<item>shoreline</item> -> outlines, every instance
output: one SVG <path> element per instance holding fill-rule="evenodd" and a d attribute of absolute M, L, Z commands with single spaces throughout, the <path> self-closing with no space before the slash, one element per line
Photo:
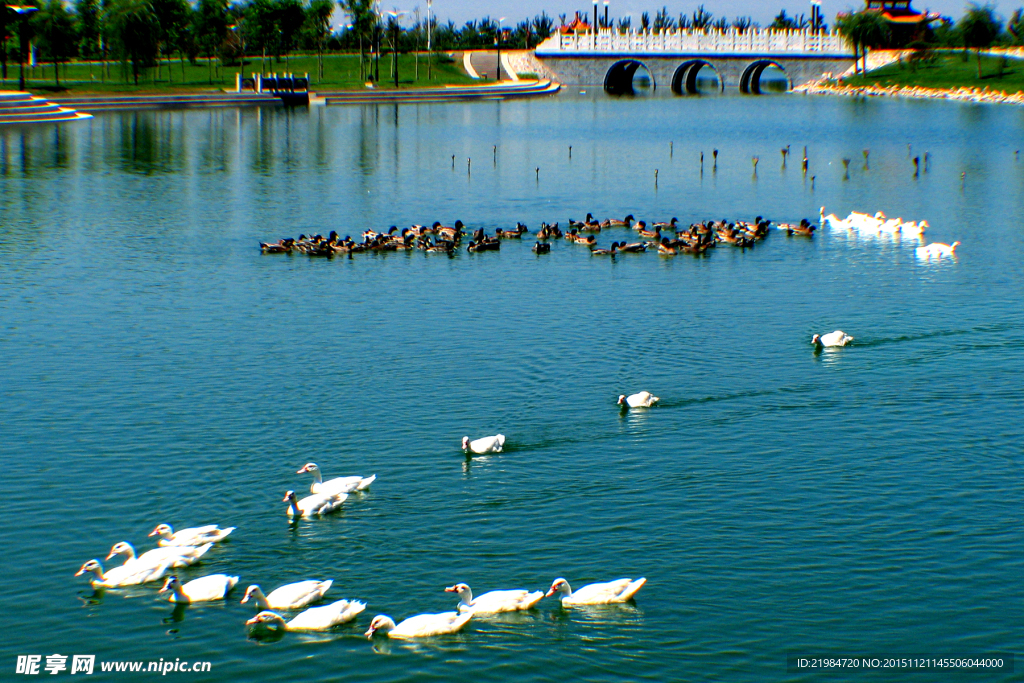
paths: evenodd
<path fill-rule="evenodd" d="M 911 99 L 938 99 L 963 102 L 1024 105 L 1024 91 L 1013 93 L 991 90 L 987 88 L 962 87 L 950 89 L 919 86 L 884 86 L 880 85 L 860 86 L 845 85 L 831 81 L 811 83 L 795 87 L 791 92 L 805 94 L 853 97 L 889 97 Z"/>

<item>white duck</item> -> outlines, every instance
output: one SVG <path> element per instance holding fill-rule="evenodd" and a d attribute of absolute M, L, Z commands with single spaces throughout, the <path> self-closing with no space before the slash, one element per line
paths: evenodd
<path fill-rule="evenodd" d="M 854 341 L 854 338 L 839 330 L 822 335 L 815 334 L 812 338 L 811 343 L 818 347 L 843 347 Z"/>
<path fill-rule="evenodd" d="M 247 626 L 272 630 L 299 631 L 322 631 L 351 621 L 365 610 L 366 604 L 359 601 L 352 601 L 342 599 L 324 606 L 309 608 L 287 622 L 281 615 L 271 611 L 261 611 L 254 617 L 246 622 Z"/>
<path fill-rule="evenodd" d="M 250 585 L 241 601 L 243 605 L 252 598 L 260 610 L 269 610 L 273 609 L 294 610 L 302 608 L 321 599 L 333 583 L 333 580 L 318 581 L 314 580 L 307 580 L 284 585 L 274 590 L 270 594 L 265 596 L 258 585 Z"/>
<path fill-rule="evenodd" d="M 362 491 L 369 487 L 376 479 L 376 474 L 366 478 L 358 476 L 339 477 L 324 481 L 320 469 L 316 463 L 308 463 L 302 468 L 296 474 L 312 473 L 314 480 L 310 487 L 311 493 L 319 493 L 336 494 L 340 493 L 347 494 L 357 491 Z"/>
<path fill-rule="evenodd" d="M 221 530 L 218 525 L 209 525 L 183 529 L 175 532 L 169 524 L 159 524 L 153 531 L 148 534 L 149 537 L 160 536 L 158 546 L 200 546 L 210 543 L 216 543 L 225 539 L 237 527 L 227 527 Z"/>
<path fill-rule="evenodd" d="M 472 616 L 472 611 L 461 614 L 453 611 L 435 614 L 422 614 L 408 618 L 397 624 L 387 615 L 378 615 L 374 617 L 366 634 L 369 639 L 378 634 L 385 635 L 392 638 L 411 638 L 435 636 L 455 633 L 462 629 Z"/>
<path fill-rule="evenodd" d="M 182 585 L 176 576 L 169 576 L 158 593 L 172 592 L 169 602 L 182 603 L 188 603 L 219 600 L 226 598 L 227 594 L 239 581 L 239 577 L 222 574 L 215 574 L 197 578 Z"/>
<path fill-rule="evenodd" d="M 820 224 L 823 228 L 827 225 L 834 229 L 841 229 L 845 230 L 852 228 L 850 221 L 846 219 L 840 219 L 834 214 L 824 215 L 825 208 L 823 205 L 820 209 Z"/>
<path fill-rule="evenodd" d="M 631 599 L 646 582 L 646 578 L 641 578 L 634 580 L 626 578 L 613 581 L 586 585 L 574 592 L 564 578 L 555 579 L 545 597 L 551 596 L 557 593 L 562 605 L 590 605 L 624 603 Z"/>
<path fill-rule="evenodd" d="M 156 566 L 146 566 L 135 564 L 130 564 L 112 568 L 105 572 L 101 564 L 98 560 L 93 559 L 85 563 L 75 575 L 76 577 L 89 573 L 94 574 L 90 581 L 94 588 L 111 588 L 138 585 L 145 583 L 159 580 L 169 568 L 168 564 Z"/>
<path fill-rule="evenodd" d="M 145 566 L 157 566 L 168 562 L 170 567 L 177 568 L 189 566 L 195 563 L 213 546 L 212 542 L 199 547 L 191 546 L 174 546 L 154 548 L 137 556 L 132 545 L 127 542 L 119 542 L 114 545 L 105 559 L 109 560 L 118 555 L 126 556 L 123 566 L 135 563 Z"/>
<path fill-rule="evenodd" d="M 532 609 L 544 596 L 543 591 L 530 592 L 526 590 L 500 590 L 490 591 L 474 598 L 470 587 L 463 583 L 459 583 L 445 589 L 446 592 L 456 593 L 460 596 L 460 601 L 457 607 L 459 612 L 470 612 L 476 614 L 491 614 Z"/>
<path fill-rule="evenodd" d="M 647 408 L 651 407 L 661 399 L 646 391 L 641 392 L 628 396 L 624 395 L 620 395 L 616 404 L 627 406 L 630 408 Z"/>
<path fill-rule="evenodd" d="M 961 244 L 958 240 L 949 245 L 937 242 L 916 248 L 916 254 L 918 258 L 925 259 L 949 257 L 955 257 L 956 248 Z"/>
<path fill-rule="evenodd" d="M 462 449 L 465 451 L 471 451 L 476 454 L 497 453 L 503 452 L 502 451 L 506 438 L 503 434 L 485 437 L 470 441 L 468 436 L 464 436 L 462 440 Z"/>
<path fill-rule="evenodd" d="M 282 502 L 288 502 L 287 514 L 291 517 L 309 517 L 317 515 L 325 515 L 338 509 L 347 498 L 347 494 L 341 493 L 336 494 L 324 493 L 313 494 L 297 501 L 294 491 L 287 491 Z"/>

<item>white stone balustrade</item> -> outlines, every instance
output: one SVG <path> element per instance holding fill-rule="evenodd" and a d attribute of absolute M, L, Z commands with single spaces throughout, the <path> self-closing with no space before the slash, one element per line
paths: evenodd
<path fill-rule="evenodd" d="M 805 30 L 748 29 L 741 32 L 731 27 L 724 31 L 710 29 L 706 31 L 689 29 L 654 32 L 630 31 L 623 33 L 613 29 L 599 29 L 596 33 L 554 34 L 540 44 L 535 51 L 538 56 L 568 56 L 572 54 L 604 55 L 631 54 L 715 54 L 724 55 L 728 54 L 845 56 L 853 53 L 852 47 L 840 33 Z"/>

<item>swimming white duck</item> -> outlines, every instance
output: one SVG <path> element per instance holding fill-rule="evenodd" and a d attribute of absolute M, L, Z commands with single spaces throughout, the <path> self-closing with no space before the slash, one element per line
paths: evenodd
<path fill-rule="evenodd" d="M 837 330 L 823 335 L 814 334 L 812 338 L 811 343 L 819 347 L 842 347 L 847 345 L 855 339 L 840 330 Z"/>
<path fill-rule="evenodd" d="M 159 580 L 169 568 L 167 563 L 157 566 L 150 566 L 140 565 L 135 563 L 112 568 L 104 572 L 102 565 L 98 560 L 93 559 L 85 563 L 75 575 L 76 577 L 89 573 L 94 574 L 90 581 L 94 588 L 109 588 L 131 586 Z"/>
<path fill-rule="evenodd" d="M 646 578 L 641 578 L 634 580 L 626 578 L 613 581 L 586 585 L 576 591 L 572 591 L 567 581 L 563 578 L 555 579 L 545 597 L 551 596 L 557 593 L 562 605 L 591 605 L 621 603 L 627 602 L 638 592 L 646 582 Z"/>
<path fill-rule="evenodd" d="M 903 223 L 900 227 L 899 232 L 902 236 L 922 238 L 927 228 L 930 227 L 926 220 L 919 221 L 921 222 L 911 221 Z"/>
<path fill-rule="evenodd" d="M 834 229 L 838 229 L 847 230 L 852 228 L 851 223 L 845 219 L 840 219 L 834 214 L 824 215 L 825 207 L 822 206 L 819 213 L 820 217 L 820 224 L 823 228 L 827 225 Z"/>
<path fill-rule="evenodd" d="M 617 404 L 627 406 L 631 408 L 647 408 L 651 407 L 661 399 L 646 391 L 643 391 L 629 396 L 623 395 L 619 396 Z"/>
<path fill-rule="evenodd" d="M 461 612 L 471 612 L 475 614 L 491 614 L 532 609 L 544 596 L 543 591 L 530 592 L 526 590 L 497 590 L 487 592 L 474 598 L 470 587 L 463 583 L 459 583 L 445 589 L 446 592 L 457 593 L 461 599 L 456 609 Z"/>
<path fill-rule="evenodd" d="M 376 479 L 376 474 L 366 478 L 358 476 L 339 477 L 324 481 L 320 469 L 316 463 L 308 463 L 302 468 L 296 474 L 312 473 L 314 480 L 310 487 L 311 493 L 319 493 L 336 494 L 340 493 L 347 494 L 357 491 L 362 491 L 369 487 Z"/>
<path fill-rule="evenodd" d="M 290 631 L 322 631 L 351 621 L 364 611 L 366 606 L 365 602 L 346 600 L 342 599 L 324 606 L 310 608 L 302 612 L 288 622 L 280 615 L 272 611 L 261 611 L 254 617 L 246 622 L 246 625 L 255 628 L 263 628 L 275 631 L 281 630 Z"/>
<path fill-rule="evenodd" d="M 470 441 L 468 436 L 464 436 L 462 440 L 462 449 L 465 451 L 471 451 L 476 454 L 497 453 L 503 452 L 502 451 L 506 438 L 503 434 L 485 437 Z"/>
<path fill-rule="evenodd" d="M 216 543 L 225 539 L 237 527 L 227 527 L 221 530 L 218 525 L 209 525 L 183 529 L 175 532 L 169 524 L 159 524 L 153 531 L 148 534 L 149 537 L 160 536 L 158 546 L 201 546 L 207 543 Z"/>
<path fill-rule="evenodd" d="M 369 639 L 378 634 L 385 635 L 392 638 L 409 638 L 426 637 L 449 634 L 457 632 L 463 628 L 473 615 L 471 611 L 461 614 L 453 611 L 435 614 L 422 614 L 408 618 L 397 624 L 387 615 L 378 615 L 374 617 L 366 634 Z"/>
<path fill-rule="evenodd" d="M 325 515 L 338 509 L 347 498 L 347 494 L 341 493 L 336 494 L 324 493 L 313 494 L 297 501 L 294 491 L 287 491 L 282 502 L 288 502 L 287 514 L 291 517 L 301 516 L 306 518 L 317 515 Z"/>
<path fill-rule="evenodd" d="M 254 584 L 249 586 L 241 602 L 243 605 L 252 598 L 260 610 L 269 610 L 274 609 L 293 610 L 300 609 L 312 603 L 320 600 L 333 584 L 333 580 L 318 581 L 314 580 L 307 580 L 284 585 L 274 590 L 268 595 L 264 595 L 260 587 Z"/>
<path fill-rule="evenodd" d="M 958 240 L 949 245 L 942 243 L 932 243 L 916 249 L 916 254 L 918 258 L 927 259 L 933 258 L 954 257 L 956 256 L 955 252 L 960 243 Z"/>
<path fill-rule="evenodd" d="M 105 559 L 109 560 L 118 555 L 126 555 L 123 567 L 135 562 L 142 565 L 155 566 L 166 563 L 170 563 L 169 567 L 176 568 L 189 566 L 195 563 L 213 546 L 212 542 L 199 547 L 191 546 L 174 546 L 154 548 L 137 556 L 132 545 L 127 542 L 119 542 L 114 545 Z"/>
<path fill-rule="evenodd" d="M 227 594 L 239 581 L 239 577 L 222 574 L 213 574 L 194 579 L 182 585 L 176 576 L 169 576 L 158 593 L 172 592 L 169 602 L 186 603 L 219 600 L 226 598 Z"/>

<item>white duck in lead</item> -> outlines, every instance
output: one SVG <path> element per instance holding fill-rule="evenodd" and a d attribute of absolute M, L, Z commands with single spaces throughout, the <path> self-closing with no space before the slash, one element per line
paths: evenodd
<path fill-rule="evenodd" d="M 467 452 L 471 451 L 476 454 L 497 453 L 503 452 L 502 451 L 506 438 L 503 434 L 485 437 L 470 441 L 469 436 L 464 436 L 462 440 L 462 449 Z"/>
<path fill-rule="evenodd" d="M 661 399 L 653 395 L 649 392 L 645 391 L 640 392 L 629 396 L 624 395 L 620 395 L 617 404 L 623 406 L 627 406 L 630 408 L 647 408 L 651 407 Z"/>
<path fill-rule="evenodd" d="M 960 245 L 960 241 L 955 241 L 950 245 L 937 242 L 916 248 L 916 254 L 918 258 L 925 259 L 951 257 L 956 257 L 956 248 Z"/>
<path fill-rule="evenodd" d="M 624 603 L 631 599 L 643 586 L 646 582 L 646 578 L 641 578 L 634 580 L 627 578 L 606 582 L 586 585 L 573 592 L 567 581 L 563 578 L 555 579 L 545 597 L 551 596 L 557 593 L 562 605 L 566 606 L 575 605 L 591 605 Z"/>
<path fill-rule="evenodd" d="M 274 631 L 322 631 L 353 620 L 364 611 L 366 606 L 365 602 L 346 600 L 342 599 L 327 605 L 307 609 L 288 621 L 274 611 L 262 611 L 245 623 L 252 628 L 262 628 Z"/>
<path fill-rule="evenodd" d="M 313 494 L 297 501 L 294 491 L 288 490 L 282 502 L 288 503 L 287 514 L 291 517 L 311 517 L 317 515 L 324 515 L 339 509 L 347 497 L 347 494 L 341 493 L 334 494 L 326 493 Z"/>
<path fill-rule="evenodd" d="M 512 590 L 497 590 L 484 593 L 474 598 L 470 587 L 464 582 L 445 588 L 445 592 L 456 593 L 460 596 L 460 601 L 457 607 L 459 612 L 463 613 L 470 612 L 474 614 L 491 614 L 532 609 L 544 596 L 543 591 L 530 592 L 522 589 Z"/>
<path fill-rule="evenodd" d="M 77 577 L 89 573 L 94 575 L 89 579 L 94 588 L 112 588 L 137 585 L 149 582 L 160 580 L 169 568 L 167 563 L 157 566 L 147 566 L 135 564 L 124 565 L 104 571 L 101 563 L 94 559 L 85 563 L 75 575 Z"/>
<path fill-rule="evenodd" d="M 149 537 L 160 536 L 159 546 L 200 546 L 210 543 L 216 543 L 225 539 L 237 527 L 227 527 L 221 530 L 218 525 L 208 525 L 183 529 L 175 532 L 169 524 L 159 524 L 148 535 Z"/>
<path fill-rule="evenodd" d="M 195 563 L 212 547 L 212 542 L 199 547 L 191 546 L 174 546 L 154 548 L 137 556 L 132 545 L 127 542 L 119 542 L 112 547 L 110 552 L 105 559 L 109 560 L 118 555 L 126 556 L 123 567 L 136 562 L 141 566 L 156 566 L 166 563 L 170 563 L 169 567 L 178 568 L 189 566 Z"/>
<path fill-rule="evenodd" d="M 854 341 L 854 338 L 839 330 L 822 335 L 815 334 L 812 338 L 811 343 L 818 347 L 843 347 Z"/>
<path fill-rule="evenodd" d="M 302 467 L 296 474 L 311 473 L 314 479 L 310 487 L 310 493 L 347 494 L 357 491 L 362 491 L 369 487 L 376 479 L 375 474 L 368 477 L 352 476 L 335 478 L 324 481 L 319 466 L 311 462 Z"/>
<path fill-rule="evenodd" d="M 412 638 L 436 636 L 454 633 L 462 629 L 472 616 L 472 612 L 460 614 L 454 611 L 435 614 L 422 614 L 408 618 L 397 624 L 387 615 L 376 615 L 365 634 L 369 639 L 378 634 L 394 638 Z"/>
<path fill-rule="evenodd" d="M 249 586 L 241 602 L 242 605 L 253 599 L 260 610 L 269 610 L 273 609 L 292 610 L 300 609 L 321 599 L 333 583 L 333 580 L 318 581 L 314 580 L 307 580 L 284 585 L 274 590 L 268 595 L 264 595 L 260 587 L 254 584 Z"/>
<path fill-rule="evenodd" d="M 219 600 L 224 599 L 229 591 L 238 583 L 240 577 L 221 574 L 214 574 L 201 577 L 182 584 L 176 576 L 171 576 L 167 578 L 159 593 L 171 592 L 170 602 L 186 604 L 196 602 Z"/>

